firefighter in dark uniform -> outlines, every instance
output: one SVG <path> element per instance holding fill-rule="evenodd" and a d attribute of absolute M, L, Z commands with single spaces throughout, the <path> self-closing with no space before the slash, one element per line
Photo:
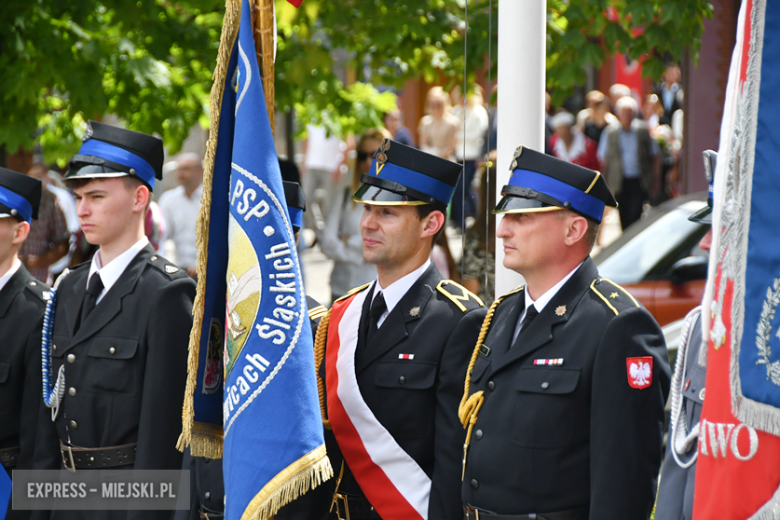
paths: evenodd
<path fill-rule="evenodd" d="M 44 311 L 50 288 L 33 277 L 18 258 L 18 252 L 29 233 L 31 220 L 37 218 L 42 186 L 40 181 L 17 172 L 0 167 L 0 462 L 10 478 L 13 469 L 31 469 L 35 443 L 36 427 L 41 391 L 41 339 Z M 30 511 L 13 511 L 9 501 L 6 519 L 29 518 Z"/>
<path fill-rule="evenodd" d="M 504 520 L 648 519 L 653 505 L 655 483 L 662 456 L 664 409 L 669 386 L 669 368 L 663 336 L 654 318 L 624 289 L 600 276 L 590 256 L 605 206 L 615 207 L 616 201 L 600 173 L 519 147 L 511 166 L 512 174 L 495 211 L 504 215 L 497 230 L 505 251 L 504 266 L 525 276 L 526 284 L 497 299 L 486 316 L 487 335 L 476 346 L 467 373 L 466 392 L 458 412 L 467 430 L 462 495 L 467 517 Z"/>
<path fill-rule="evenodd" d="M 50 347 L 53 378 L 64 377 L 65 394 L 61 403 L 49 402 L 57 411 L 55 421 L 61 465 L 68 470 L 119 468 L 128 469 L 181 469 L 183 455 L 175 449 L 180 430 L 195 284 L 185 272 L 155 252 L 144 234 L 144 219 L 156 178 L 162 178 L 163 144 L 159 138 L 90 121 L 79 153 L 71 159 L 65 181 L 75 194 L 80 224 L 88 241 L 101 247 L 90 262 L 76 267 L 58 281 Z M 112 511 L 104 513 L 54 510 L 51 518 L 171 518 L 172 511 Z"/>
<path fill-rule="evenodd" d="M 702 342 L 701 305 L 690 312 L 683 323 L 671 391 L 671 423 L 667 443 L 666 456 L 662 467 L 655 513 L 655 520 L 691 520 L 693 515 L 694 486 L 698 449 L 699 424 L 705 395 L 706 359 L 699 358 Z M 706 173 L 709 184 L 708 204 L 688 219 L 706 226 L 712 225 L 713 184 L 717 153 L 711 150 L 703 152 Z M 711 244 L 712 229 L 700 240 L 699 247 L 709 253 Z"/>
<path fill-rule="evenodd" d="M 220 520 L 224 518 L 224 482 L 222 464 L 222 460 L 216 460 L 203 457 L 192 457 L 188 448 L 184 455 L 183 469 L 190 469 L 190 509 L 176 511 L 175 520 Z M 283 181 L 286 203 L 297 242 L 303 222 L 303 214 L 306 208 L 303 191 L 298 182 Z M 307 306 L 313 334 L 315 334 L 321 319 L 328 310 L 313 298 L 307 295 Z M 320 488 L 316 488 L 309 493 L 315 492 Z"/>
<path fill-rule="evenodd" d="M 365 207 L 361 223 L 364 259 L 377 265 L 378 279 L 336 301 L 317 332 L 315 362 L 321 359 L 317 372 L 328 393 L 322 396 L 326 428 L 326 444 L 336 477 L 321 487 L 332 490 L 323 500 L 315 500 L 323 494 L 307 494 L 279 513 L 278 518 L 322 519 L 330 511 L 341 518 L 393 520 L 412 517 L 410 511 L 432 520 L 456 519 L 462 516 L 459 497 L 460 464 L 464 432 L 457 418 L 457 405 L 462 392 L 463 374 L 485 313 L 481 300 L 462 287 L 442 278 L 429 256 L 437 236 L 443 231 L 446 209 L 461 171 L 461 166 L 385 138 L 376 153 L 370 172 L 361 177 L 362 184 L 352 198 Z M 351 427 L 371 429 L 377 436 L 364 436 L 362 441 L 349 433 Z M 345 371 L 331 364 L 332 356 L 344 351 Z M 339 380 L 352 382 L 347 395 L 332 385 Z M 370 450 L 375 458 L 352 458 L 361 450 Z M 341 313 L 347 308 L 353 319 L 349 326 L 342 320 Z M 374 481 L 373 476 L 378 474 L 391 475 L 390 482 Z M 336 400 L 347 414 L 334 413 Z M 356 402 L 363 415 L 352 415 L 353 407 Z"/>

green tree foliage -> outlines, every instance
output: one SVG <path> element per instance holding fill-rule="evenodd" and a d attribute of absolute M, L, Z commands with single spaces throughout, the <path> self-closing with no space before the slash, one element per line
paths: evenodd
<path fill-rule="evenodd" d="M 84 120 L 111 113 L 124 120 L 129 128 L 162 135 L 170 151 L 176 152 L 193 124 L 207 124 L 209 92 L 224 8 L 224 0 L 1 0 L 0 18 L 6 23 L 0 37 L 0 143 L 8 150 L 28 149 L 38 140 L 43 146 L 47 160 L 65 161 L 78 147 Z M 471 81 L 478 70 L 490 65 L 496 78 L 498 0 L 479 0 L 468 1 L 468 33 L 465 15 L 465 0 L 305 0 L 297 11 L 284 0 L 276 0 L 278 31 L 276 71 L 276 106 L 285 112 L 295 109 L 301 129 L 311 121 L 342 137 L 381 123 L 381 114 L 395 106 L 395 95 L 375 86 L 400 88 L 409 78 L 422 78 L 430 82 L 462 83 L 465 70 Z M 656 78 L 662 73 L 664 56 L 679 62 L 685 49 L 690 48 L 695 56 L 701 39 L 704 17 L 712 15 L 712 6 L 707 0 L 548 0 L 547 83 L 558 100 L 584 79 L 584 64 L 600 65 L 611 52 L 627 53 L 633 59 L 644 58 L 644 72 Z M 492 62 L 487 62 L 488 47 L 492 46 Z"/>

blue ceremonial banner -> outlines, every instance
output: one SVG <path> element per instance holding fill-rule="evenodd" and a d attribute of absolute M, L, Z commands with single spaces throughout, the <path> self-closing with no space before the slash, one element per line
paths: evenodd
<path fill-rule="evenodd" d="M 273 140 L 255 50 L 249 1 L 228 0 L 210 106 L 220 106 L 220 114 L 212 114 L 212 125 L 205 165 L 203 208 L 199 217 L 198 293 L 194 307 L 195 321 L 190 343 L 189 380 L 183 415 L 184 427 L 179 449 L 189 443 L 194 456 L 222 457 L 226 492 L 226 519 L 269 519 L 280 507 L 333 475 L 326 455 L 314 367 L 313 342 L 297 252 Z"/>
<path fill-rule="evenodd" d="M 12 482 L 8 474 L 5 470 L 5 468 L 0 468 L 0 520 L 4 520 L 6 516 L 8 506 L 12 490 Z"/>

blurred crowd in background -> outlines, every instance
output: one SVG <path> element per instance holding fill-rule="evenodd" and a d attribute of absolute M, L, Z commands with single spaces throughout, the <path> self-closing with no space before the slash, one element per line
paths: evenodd
<path fill-rule="evenodd" d="M 416 141 L 398 109 L 384 115 L 384 127 L 373 128 L 342 141 L 316 126 L 308 126 L 299 164 L 282 160 L 283 177 L 301 182 L 307 201 L 304 236 L 300 248 L 315 248 L 334 262 L 329 283 L 331 300 L 377 277 L 375 267 L 363 261 L 360 222 L 363 208 L 351 200 L 361 175 L 369 172 L 374 152 L 385 137 L 465 165 L 450 208 L 447 231 L 436 245 L 432 257 L 444 277 L 460 282 L 490 304 L 494 291 L 495 217 L 489 209 L 495 207 L 495 155 L 497 136 L 496 84 L 488 96 L 479 85 L 470 85 L 464 97 L 461 88 L 432 87 L 426 95 L 424 116 L 416 124 Z M 603 223 L 622 229 L 639 219 L 648 208 L 678 195 L 680 175 L 679 164 L 683 135 L 683 91 L 679 66 L 668 66 L 661 82 L 641 100 L 627 85 L 615 84 L 607 92 L 591 91 L 584 95 L 584 107 L 572 107 L 570 102 L 554 108 L 547 95 L 545 134 L 545 153 L 601 172 L 617 197 L 620 210 L 607 210 Z M 45 188 L 39 215 L 19 256 L 34 276 L 50 284 L 67 266 L 90 260 L 96 249 L 86 242 L 79 228 L 77 204 L 58 171 L 37 163 L 27 173 L 43 181 Z M 167 175 L 174 174 L 176 183 L 166 182 L 167 190 L 156 194 L 147 211 L 146 233 L 154 248 L 195 277 L 195 224 L 199 210 L 203 172 L 202 157 L 192 153 L 183 153 L 165 165 Z M 615 236 L 600 236 L 596 247 L 604 247 Z"/>

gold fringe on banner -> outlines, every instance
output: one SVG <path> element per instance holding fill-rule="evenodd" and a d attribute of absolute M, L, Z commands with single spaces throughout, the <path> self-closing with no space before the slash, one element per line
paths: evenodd
<path fill-rule="evenodd" d="M 187 380 L 182 415 L 183 429 L 176 446 L 179 451 L 184 451 L 186 446 L 190 446 L 192 455 L 213 458 L 222 458 L 222 441 L 223 435 L 221 426 L 194 422 L 194 393 L 196 389 L 199 358 L 199 350 L 205 302 L 208 238 L 210 219 L 211 196 L 222 99 L 231 52 L 238 34 L 241 11 L 241 0 L 226 0 L 226 12 L 224 18 L 217 61 L 213 76 L 213 83 L 209 99 L 210 115 L 210 126 L 204 165 L 203 185 L 200 208 L 196 225 L 197 263 L 196 267 L 198 276 L 197 291 L 193 307 L 193 325 L 190 336 Z"/>
<path fill-rule="evenodd" d="M 279 473 L 260 490 L 250 502 L 240 520 L 270 520 L 279 510 L 283 506 L 291 502 L 307 492 L 333 477 L 333 470 L 326 453 L 325 445 L 321 446 L 305 455 Z"/>

